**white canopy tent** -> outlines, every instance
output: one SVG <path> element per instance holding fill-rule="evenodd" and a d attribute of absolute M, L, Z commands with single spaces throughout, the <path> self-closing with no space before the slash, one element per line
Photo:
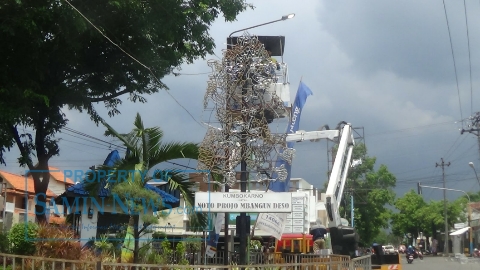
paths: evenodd
<path fill-rule="evenodd" d="M 451 236 L 460 235 L 461 235 L 466 232 L 470 229 L 470 227 L 467 227 L 460 229 L 454 232 L 450 233 Z"/>

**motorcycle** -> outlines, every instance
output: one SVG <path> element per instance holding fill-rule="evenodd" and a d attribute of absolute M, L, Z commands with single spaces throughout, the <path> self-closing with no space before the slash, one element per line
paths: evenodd
<path fill-rule="evenodd" d="M 423 256 L 422 252 L 417 250 L 418 251 L 414 251 L 414 255 L 413 253 L 414 259 L 420 258 L 418 259 L 423 260 Z"/>
<path fill-rule="evenodd" d="M 407 263 L 410 264 L 413 262 L 414 258 L 414 254 L 412 253 L 407 253 L 406 257 L 407 259 Z"/>

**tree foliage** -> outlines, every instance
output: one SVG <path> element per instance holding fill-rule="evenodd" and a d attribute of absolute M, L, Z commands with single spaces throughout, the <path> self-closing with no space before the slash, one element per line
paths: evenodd
<path fill-rule="evenodd" d="M 390 244 L 396 246 L 398 246 L 401 242 L 402 238 L 397 236 L 392 233 L 388 233 L 384 230 L 381 230 L 378 235 L 374 238 L 373 242 L 386 245 L 386 244 Z"/>
<path fill-rule="evenodd" d="M 443 231 L 444 225 L 444 205 L 443 201 L 435 201 L 425 202 L 422 196 L 417 194 L 414 190 L 411 190 L 402 197 L 397 199 L 395 203 L 395 208 L 398 210 L 392 216 L 392 230 L 395 235 L 402 236 L 408 233 L 411 233 L 415 240 L 421 231 L 425 236 L 435 236 L 436 230 Z M 467 201 L 462 197 L 452 202 L 447 202 L 447 217 L 449 229 L 453 227 L 455 223 L 463 222 L 467 219 L 464 211 Z"/>
<path fill-rule="evenodd" d="M 424 201 L 422 196 L 412 190 L 405 194 L 402 198 L 398 198 L 395 203 L 396 209 L 400 211 L 392 215 L 392 219 L 393 231 L 396 235 L 401 236 L 408 232 L 412 233 L 416 233 L 424 228 L 429 223 L 425 223 L 424 217 L 425 211 L 427 208 L 427 203 Z"/>
<path fill-rule="evenodd" d="M 239 13 L 252 6 L 241 0 L 193 0 L 183 1 L 171 0 L 155 1 L 133 0 L 20 0 L 5 0 L 0 3 L 0 50 L 0 96 L 0 163 L 5 164 L 4 153 L 16 145 L 20 151 L 19 161 L 21 166 L 26 166 L 31 170 L 45 170 L 45 173 L 33 173 L 36 194 L 46 193 L 49 181 L 48 162 L 51 157 L 59 154 L 59 148 L 54 136 L 66 125 L 68 120 L 62 110 L 71 109 L 87 112 L 97 124 L 100 118 L 93 105 L 103 102 L 110 116 L 120 114 L 121 95 L 128 95 L 131 101 L 147 102 L 144 96 L 168 87 L 160 81 L 183 63 L 189 63 L 212 52 L 214 47 L 214 41 L 209 34 L 209 26 L 219 17 L 223 16 L 226 21 L 233 21 Z M 36 208 L 38 219 L 45 221 L 44 209 L 45 199 L 40 198 Z M 92 26 L 86 18 L 96 26 Z M 28 127 L 25 131 L 20 127 Z M 109 40 L 100 33 L 107 35 Z"/>
<path fill-rule="evenodd" d="M 133 232 L 135 243 L 133 260 L 138 263 L 139 247 L 139 239 L 148 226 L 158 222 L 158 217 L 150 215 L 142 215 L 143 227 L 139 229 L 139 215 L 153 209 L 144 209 L 145 206 L 152 206 L 158 211 L 170 206 L 162 201 L 159 195 L 145 187 L 148 181 L 155 179 L 161 179 L 167 182 L 172 190 L 179 190 L 183 197 L 187 207 L 194 210 L 194 194 L 192 190 L 193 182 L 177 170 L 156 170 L 151 173 L 155 166 L 166 161 L 182 158 L 198 159 L 198 145 L 193 143 L 186 143 L 172 142 L 166 143 L 162 141 L 163 133 L 158 127 L 146 128 L 139 114 L 136 115 L 134 127 L 128 134 L 121 134 L 114 129 L 104 121 L 101 123 L 107 127 L 106 135 L 113 136 L 122 141 L 128 151 L 125 157 L 115 162 L 113 166 L 104 165 L 97 169 L 108 173 L 108 183 L 101 181 L 85 181 L 85 185 L 90 194 L 97 196 L 103 185 L 111 191 L 112 195 L 125 201 L 130 217 L 129 226 Z M 202 212 L 189 213 L 192 226 L 198 229 L 206 226 L 206 217 Z M 124 172 L 134 172 L 125 176 Z M 88 175 L 93 179 L 94 175 Z"/>
<path fill-rule="evenodd" d="M 13 226 L 10 230 L 8 236 L 8 240 L 11 246 L 10 249 L 14 254 L 21 255 L 33 255 L 36 249 L 35 244 L 39 227 L 34 223 L 28 222 L 26 223 L 18 223 Z"/>
<path fill-rule="evenodd" d="M 383 228 L 388 228 L 391 211 L 386 207 L 393 204 L 395 197 L 394 188 L 396 183 L 396 179 L 394 175 L 390 173 L 385 165 L 380 165 L 376 171 L 374 167 L 376 162 L 376 158 L 367 156 L 367 147 L 363 144 L 359 144 L 354 147 L 352 159 L 362 159 L 362 164 L 349 169 L 346 191 L 353 193 L 354 201 L 354 225 L 356 230 L 360 237 L 360 241 L 365 245 L 370 245 Z M 348 210 L 351 207 L 347 204 Z"/>

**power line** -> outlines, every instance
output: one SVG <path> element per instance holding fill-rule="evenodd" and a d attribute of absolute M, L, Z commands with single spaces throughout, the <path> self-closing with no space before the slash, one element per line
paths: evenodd
<path fill-rule="evenodd" d="M 466 1 L 464 0 L 464 9 L 465 15 L 466 31 L 467 35 L 468 53 L 469 62 L 470 80 L 471 99 L 471 114 L 473 114 L 473 92 L 472 75 L 471 58 L 470 45 L 469 30 L 468 25 L 468 21 L 466 5 Z"/>
<path fill-rule="evenodd" d="M 96 144 L 98 145 L 92 145 L 80 143 L 81 142 L 72 141 L 62 138 L 58 138 L 59 142 L 61 140 L 86 146 L 91 147 L 98 148 L 106 150 L 111 150 L 109 147 L 114 146 L 120 149 L 118 150 L 124 151 L 127 149 L 126 147 L 117 145 L 103 140 L 87 134 L 81 132 L 67 127 L 62 128 L 66 131 L 73 133 L 74 134 L 64 133 L 63 134 L 77 138 L 85 141 L 91 143 Z M 25 131 L 29 132 L 34 133 L 34 130 L 24 129 L 24 133 Z M 80 135 L 76 136 L 72 134 Z M 102 146 L 103 147 L 98 147 L 98 146 Z M 84 137 L 86 138 L 81 138 Z"/>
<path fill-rule="evenodd" d="M 416 130 L 420 128 L 424 128 L 428 127 L 454 123 L 456 122 L 449 121 L 445 121 L 447 122 L 443 122 L 431 124 L 423 125 L 407 128 L 399 129 L 395 130 L 391 130 L 380 132 L 368 134 L 369 137 L 374 136 L 389 134 L 394 133 L 398 133 L 407 131 L 412 130 Z"/>
<path fill-rule="evenodd" d="M 75 134 L 101 142 L 109 144 L 115 146 L 119 148 L 124 148 L 121 150 L 128 149 L 124 146 L 121 146 L 107 142 L 103 140 L 98 138 L 73 129 L 71 128 L 65 127 L 64 129 Z M 186 168 L 194 170 L 196 170 L 195 168 L 177 163 L 169 161 L 164 161 L 167 163 Z M 98 149 L 99 147 L 97 146 L 85 144 L 68 140 L 61 138 L 59 140 L 67 141 L 68 142 L 75 143 L 86 146 L 93 147 Z M 82 139 L 83 139 L 89 142 L 96 143 L 103 146 L 103 145 L 97 142 L 88 140 L 80 137 L 69 134 L 66 135 L 68 135 Z M 71 162 L 87 161 L 89 160 L 71 160 Z M 111 149 L 101 148 L 99 148 L 105 150 L 109 150 Z M 33 132 L 32 130 L 28 130 L 26 131 Z M 67 160 L 62 160 L 65 161 Z"/>
<path fill-rule="evenodd" d="M 460 93 L 459 88 L 458 78 L 456 64 L 452 41 L 450 28 L 448 18 L 445 2 L 445 0 L 443 0 L 443 3 L 446 20 L 449 37 L 452 56 L 453 60 L 455 77 L 456 81 L 457 92 L 458 96 L 460 113 L 461 119 L 463 119 L 463 115 L 460 97 Z M 462 129 L 463 127 L 463 120 L 462 122 Z"/>
<path fill-rule="evenodd" d="M 67 131 L 71 132 L 78 135 L 88 138 L 104 143 L 108 145 L 112 145 L 118 147 L 118 148 L 122 148 L 126 149 L 126 147 L 124 146 L 120 146 L 95 137 L 79 131 L 73 129 L 68 127 L 63 128 Z"/>
<path fill-rule="evenodd" d="M 114 42 L 105 34 L 94 24 L 81 12 L 72 4 L 67 0 L 63 0 L 69 5 L 81 16 L 94 28 L 105 38 L 113 45 L 134 61 L 149 71 L 149 72 L 156 82 L 160 84 L 161 85 L 162 83 L 156 76 L 153 72 L 152 69 L 144 64 L 127 52 L 117 44 Z M 180 104 L 178 100 L 167 90 L 166 92 L 181 108 L 185 110 L 194 121 L 204 128 L 206 128 L 206 127 L 196 120 L 196 119 L 184 106 Z"/>
<path fill-rule="evenodd" d="M 93 145 L 90 145 L 78 142 L 68 140 L 61 138 L 59 138 L 59 142 L 61 140 L 77 144 L 90 147 L 98 149 L 107 150 L 112 150 L 110 149 L 101 147 Z"/>

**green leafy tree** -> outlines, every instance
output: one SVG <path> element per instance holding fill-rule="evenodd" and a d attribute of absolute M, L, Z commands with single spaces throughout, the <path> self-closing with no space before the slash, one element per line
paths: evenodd
<path fill-rule="evenodd" d="M 10 246 L 8 238 L 8 233 L 4 233 L 3 231 L 1 232 L 0 233 L 0 253 L 8 253 L 10 250 Z"/>
<path fill-rule="evenodd" d="M 398 198 L 395 202 L 395 206 L 398 211 L 392 215 L 392 221 L 393 231 L 396 235 L 401 236 L 405 235 L 407 233 L 411 233 L 416 240 L 418 233 L 424 229 L 426 224 L 424 215 L 429 207 L 427 207 L 427 203 L 424 201 L 422 196 L 412 190 L 408 192 L 402 197 Z"/>
<path fill-rule="evenodd" d="M 0 40 L 9 42 L 0 42 L 0 96 L 0 163 L 5 164 L 4 153 L 16 145 L 20 151 L 19 164 L 31 170 L 45 170 L 33 173 L 35 194 L 46 194 L 49 182 L 48 165 L 50 158 L 60 154 L 55 134 L 67 125 L 68 120 L 62 110 L 75 109 L 81 112 L 86 111 L 97 124 L 101 120 L 93 105 L 102 102 L 108 110 L 110 117 L 120 113 L 121 97 L 127 95 L 132 102 L 147 102 L 144 96 L 169 88 L 160 80 L 182 64 L 191 62 L 213 52 L 214 41 L 209 34 L 209 26 L 218 18 L 223 16 L 226 21 L 233 21 L 239 13 L 252 6 L 243 0 L 195 0 L 181 1 L 171 0 L 155 1 L 133 0 L 70 0 L 66 1 L 52 0 L 6 0 L 0 2 Z M 45 221 L 46 196 L 39 196 L 35 207 L 39 223 Z M 83 13 L 87 20 L 79 12 Z"/>
<path fill-rule="evenodd" d="M 381 230 L 379 234 L 375 237 L 373 242 L 379 243 L 384 245 L 389 244 L 393 244 L 391 245 L 397 246 L 399 245 L 402 239 L 402 238 L 395 235 L 384 230 Z"/>
<path fill-rule="evenodd" d="M 444 201 L 435 201 L 425 202 L 422 196 L 417 194 L 413 189 L 402 197 L 396 200 L 395 205 L 397 212 L 392 215 L 392 230 L 395 235 L 400 236 L 410 233 L 415 240 L 421 231 L 427 238 L 431 236 L 436 239 L 438 239 L 436 235 L 437 229 L 444 229 Z M 466 200 L 461 198 L 452 202 L 447 202 L 447 213 L 448 227 L 451 228 L 455 223 L 462 222 L 466 220 L 465 212 L 464 212 Z"/>
<path fill-rule="evenodd" d="M 465 195 L 462 196 L 464 199 L 466 203 L 470 201 L 470 202 L 474 203 L 472 202 L 480 202 L 480 191 L 476 193 L 470 192 L 466 193 L 468 194 L 468 197 Z"/>
<path fill-rule="evenodd" d="M 189 263 L 185 256 L 186 248 L 184 243 L 182 242 L 178 242 L 175 248 L 175 252 L 177 260 L 176 263 L 180 265 L 188 265 Z"/>
<path fill-rule="evenodd" d="M 374 167 L 376 162 L 376 158 L 367 156 L 367 147 L 363 144 L 359 144 L 354 147 L 352 159 L 362 159 L 362 164 L 350 169 L 348 176 L 345 190 L 353 193 L 354 199 L 354 225 L 357 232 L 359 234 L 361 243 L 365 245 L 370 245 L 383 228 L 388 228 L 391 212 L 386 206 L 393 205 L 395 198 L 395 193 L 393 190 L 396 184 L 396 179 L 394 175 L 388 171 L 387 165 L 379 165 L 378 171 Z M 350 208 L 349 202 L 346 207 Z"/>
<path fill-rule="evenodd" d="M 143 227 L 139 230 L 139 214 L 146 211 L 145 206 L 150 204 L 160 211 L 164 206 L 158 194 L 145 188 L 145 184 L 152 179 L 161 179 L 167 174 L 157 169 L 150 177 L 148 173 L 152 171 L 153 167 L 166 161 L 182 158 L 198 159 L 198 145 L 193 143 L 184 143 L 174 142 L 166 143 L 162 142 L 163 133 L 158 127 L 150 128 L 145 128 L 140 115 L 137 114 L 134 124 L 134 129 L 127 134 L 121 134 L 105 122 L 101 121 L 107 128 L 106 135 L 115 137 L 122 141 L 128 151 L 125 157 L 115 163 L 113 167 L 102 166 L 98 169 L 110 174 L 106 176 L 111 180 L 106 183 L 106 187 L 111 190 L 112 197 L 117 196 L 123 200 L 128 208 L 130 218 L 128 227 L 132 230 L 135 241 L 133 260 L 138 263 L 139 239 L 148 226 L 158 222 L 158 217 L 149 215 L 143 215 Z M 172 188 L 180 191 L 185 201 L 186 206 L 193 209 L 194 203 L 194 193 L 192 189 L 194 183 L 189 181 L 184 175 L 173 170 L 167 170 L 169 179 L 164 179 Z M 194 228 L 203 228 L 206 224 L 206 217 L 202 212 L 190 213 L 190 220 Z M 86 188 L 91 195 L 97 196 L 103 181 L 86 181 Z M 125 179 L 124 171 L 133 172 Z"/>

